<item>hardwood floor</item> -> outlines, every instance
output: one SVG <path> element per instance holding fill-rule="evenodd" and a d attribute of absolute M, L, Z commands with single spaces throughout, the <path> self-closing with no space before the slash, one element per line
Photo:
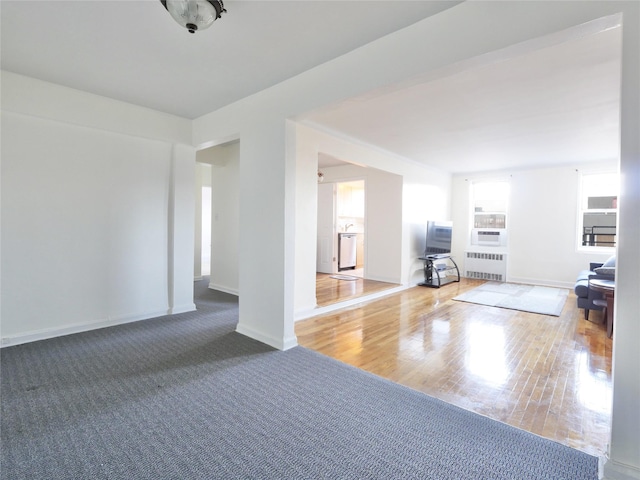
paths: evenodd
<path fill-rule="evenodd" d="M 460 282 L 438 289 L 416 287 L 369 302 L 298 322 L 296 332 L 299 344 L 370 372 L 464 408 L 595 455 L 605 454 L 611 415 L 611 339 L 607 338 L 605 326 L 583 320 L 583 311 L 577 309 L 575 295 L 570 294 L 560 317 L 547 316 L 453 301 L 453 297 L 483 283 L 477 280 L 464 279 Z M 596 319 L 602 318 L 599 312 L 591 312 Z"/>
<path fill-rule="evenodd" d="M 383 282 L 360 278 L 350 281 L 331 278 L 331 274 L 316 273 L 316 300 L 318 307 L 320 307 L 363 296 L 400 286 L 396 284 Z M 350 276 L 347 270 L 340 274 Z"/>

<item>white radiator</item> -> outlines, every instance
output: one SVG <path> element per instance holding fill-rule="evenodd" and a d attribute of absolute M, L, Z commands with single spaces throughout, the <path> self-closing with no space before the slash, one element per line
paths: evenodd
<path fill-rule="evenodd" d="M 465 277 L 479 279 L 497 281 L 502 282 L 506 281 L 507 261 L 507 257 L 506 253 L 497 253 L 482 251 L 465 251 L 465 261 L 464 265 Z"/>

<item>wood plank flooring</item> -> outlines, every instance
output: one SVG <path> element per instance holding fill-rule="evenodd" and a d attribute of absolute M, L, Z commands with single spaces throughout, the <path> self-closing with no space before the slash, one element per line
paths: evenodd
<path fill-rule="evenodd" d="M 477 280 L 464 279 L 460 282 L 438 289 L 416 287 L 369 302 L 298 322 L 296 332 L 299 344 L 365 370 L 461 407 L 595 455 L 605 454 L 611 415 L 611 339 L 607 338 L 605 326 L 583 320 L 583 311 L 577 309 L 575 297 L 571 292 L 560 317 L 547 316 L 453 301 L 453 297 L 483 283 Z M 591 312 L 595 320 L 601 318 L 600 312 Z"/>
<path fill-rule="evenodd" d="M 350 281 L 331 278 L 331 274 L 316 273 L 316 302 L 319 307 L 325 306 L 354 298 L 372 294 L 399 286 L 396 284 L 376 281 L 360 278 Z M 340 274 L 350 276 L 348 272 L 344 272 Z"/>

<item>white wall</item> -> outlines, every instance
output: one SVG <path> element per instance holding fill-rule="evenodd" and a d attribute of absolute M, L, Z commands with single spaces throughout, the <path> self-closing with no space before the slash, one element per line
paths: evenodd
<path fill-rule="evenodd" d="M 403 248 L 403 238 L 402 217 L 403 205 L 402 201 L 403 177 L 371 168 L 366 178 L 366 224 L 365 239 L 366 243 L 365 262 L 368 278 L 375 280 L 402 284 L 406 283 L 406 279 L 402 278 L 402 272 Z"/>
<path fill-rule="evenodd" d="M 194 248 L 195 202 L 195 193 L 193 187 L 195 183 L 195 150 L 192 146 L 174 143 L 172 147 L 171 167 L 169 178 L 169 206 L 167 219 L 169 236 L 167 247 L 169 261 L 168 266 L 169 305 L 168 314 L 175 314 L 195 310 L 193 281 L 194 273 L 192 261 Z M 144 277 L 139 279 L 140 283 L 144 281 Z"/>
<path fill-rule="evenodd" d="M 579 210 L 579 190 L 582 173 L 586 171 L 601 171 L 607 169 L 618 170 L 617 160 L 593 163 L 531 170 L 502 171 L 479 175 L 469 174 L 454 176 L 452 201 L 455 225 L 454 234 L 454 249 L 460 268 L 464 272 L 464 250 L 470 247 L 470 207 L 469 188 L 471 181 L 479 179 L 507 179 L 511 186 L 507 221 L 508 229 L 508 263 L 507 280 L 511 282 L 554 286 L 572 289 L 578 272 L 587 268 L 590 262 L 603 261 L 614 253 L 610 251 L 597 253 L 579 250 L 577 246 L 577 235 Z"/>
<path fill-rule="evenodd" d="M 403 189 L 403 211 L 404 249 L 407 253 L 403 259 L 403 278 L 407 278 L 408 285 L 412 286 L 424 281 L 424 262 L 418 258 L 424 255 L 426 244 L 426 232 L 427 222 L 431 220 L 446 221 L 451 221 L 451 177 L 445 179 L 439 175 L 435 175 L 437 182 L 428 184 L 427 180 L 433 179 L 434 175 L 430 173 L 420 184 L 413 176 L 406 177 Z M 457 258 L 452 255 L 457 263 Z"/>
<path fill-rule="evenodd" d="M 20 76 L 3 72 L 2 79 L 2 326 L 2 344 L 7 345 L 176 312 L 193 309 L 193 253 L 194 150 L 191 146 L 176 144 L 176 130 L 165 140 L 166 128 L 185 127 L 179 119 Z M 104 118 L 89 127 L 76 124 L 73 120 L 87 117 L 89 112 L 95 117 L 120 115 L 127 120 L 110 125 Z M 122 133 L 123 123 L 132 125 L 132 135 Z M 41 104 L 31 103 L 35 96 Z"/>

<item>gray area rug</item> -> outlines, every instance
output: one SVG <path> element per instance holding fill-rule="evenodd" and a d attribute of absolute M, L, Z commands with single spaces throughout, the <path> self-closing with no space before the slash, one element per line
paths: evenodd
<path fill-rule="evenodd" d="M 340 274 L 335 274 L 337 275 L 331 275 L 330 278 L 341 280 L 350 281 L 354 281 L 359 279 L 359 277 L 352 276 Z"/>
<path fill-rule="evenodd" d="M 1 399 L 2 479 L 130 479 L 442 479 L 597 480 L 597 458 L 448 404 L 387 381 L 301 347 L 281 353 L 234 332 L 239 308 L 234 296 L 206 290 L 207 279 L 196 286 L 198 311 L 7 348 L 1 351 Z"/>
<path fill-rule="evenodd" d="M 568 290 L 558 288 L 508 283 L 488 282 L 478 287 L 452 299 L 455 300 L 484 305 L 554 316 L 560 316 L 568 295 Z"/>

